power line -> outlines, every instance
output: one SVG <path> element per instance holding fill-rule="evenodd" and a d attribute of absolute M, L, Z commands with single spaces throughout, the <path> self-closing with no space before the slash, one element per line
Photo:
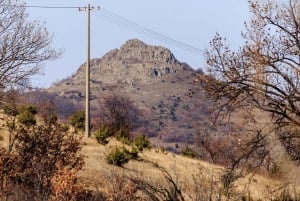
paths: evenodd
<path fill-rule="evenodd" d="M 110 11 L 103 8 L 98 12 L 97 13 L 93 13 L 94 16 L 99 17 L 115 24 L 123 26 L 134 31 L 142 34 L 165 43 L 172 45 L 184 50 L 197 54 L 203 54 L 204 51 L 200 49 L 195 47 L 179 41 L 167 36 L 152 30 L 142 25 L 136 23 L 118 15 Z"/>
<path fill-rule="evenodd" d="M 93 15 L 97 17 L 118 25 L 122 26 L 126 28 L 154 39 L 164 43 L 166 43 L 186 51 L 197 54 L 203 54 L 204 51 L 198 48 L 188 44 L 179 41 L 168 36 L 162 34 L 130 20 L 101 7 L 101 9 L 96 13 L 92 13 Z M 73 6 L 53 6 L 33 5 L 29 5 L 23 4 L 25 5 L 5 5 L 3 6 L 20 7 L 32 8 L 53 9 L 79 9 L 86 8 L 87 7 Z"/>
<path fill-rule="evenodd" d="M 81 7 L 77 6 L 79 7 L 71 6 L 50 6 L 34 5 L 25 5 L 27 4 L 19 5 L 8 4 L 6 5 L 1 5 L 4 7 L 9 7 L 24 8 L 22 7 L 29 8 L 37 8 L 52 9 L 78 9 Z"/>

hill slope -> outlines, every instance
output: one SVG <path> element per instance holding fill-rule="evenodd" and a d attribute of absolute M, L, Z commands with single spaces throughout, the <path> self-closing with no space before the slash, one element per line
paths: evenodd
<path fill-rule="evenodd" d="M 118 49 L 112 50 L 100 59 L 93 59 L 91 62 L 91 102 L 93 114 L 102 112 L 97 108 L 104 97 L 113 94 L 128 96 L 143 113 L 145 118 L 149 124 L 145 132 L 155 141 L 158 146 L 163 145 L 167 147 L 167 149 L 178 152 L 178 146 L 174 147 L 175 143 L 192 144 L 200 122 L 206 122 L 209 102 L 205 100 L 200 86 L 192 83 L 198 74 L 188 65 L 177 60 L 173 54 L 168 49 L 158 46 L 150 46 L 136 39 L 128 41 Z M 51 86 L 47 91 L 78 103 L 83 103 L 84 99 L 85 81 L 85 64 L 82 64 L 75 74 Z"/>
<path fill-rule="evenodd" d="M 84 166 L 77 176 L 79 184 L 90 190 L 97 192 L 101 192 L 108 196 L 113 195 L 126 196 L 126 193 L 135 193 L 133 192 L 128 192 L 129 188 L 143 187 L 139 185 L 147 184 L 146 188 L 154 187 L 164 189 L 171 190 L 172 186 L 170 182 L 173 182 L 181 191 L 185 200 L 198 200 L 196 199 L 209 200 L 209 196 L 213 196 L 211 200 L 218 200 L 217 197 L 221 196 L 225 199 L 221 177 L 225 171 L 225 167 L 214 165 L 204 161 L 188 158 L 158 149 L 145 150 L 139 153 L 139 159 L 130 161 L 122 167 L 119 167 L 107 164 L 105 157 L 111 151 L 117 147 L 124 147 L 131 148 L 126 145 L 124 145 L 112 138 L 106 146 L 98 144 L 94 138 L 87 138 L 83 137 L 81 141 L 81 149 L 80 153 L 84 158 Z M 231 198 L 235 198 L 250 195 L 253 200 L 270 200 L 271 197 L 279 193 L 278 189 L 282 187 L 282 182 L 258 175 L 238 179 L 234 184 L 231 190 Z M 0 143 L 0 147 L 8 148 L 8 129 L 3 126 L 1 135 L 3 139 Z M 1 118 L 0 123 L 4 125 L 4 122 Z M 130 183 L 133 181 L 139 181 L 135 183 Z M 252 182 L 249 184 L 250 178 Z M 297 186 L 295 190 L 299 190 Z"/>
<path fill-rule="evenodd" d="M 125 164 L 123 168 L 118 167 L 107 164 L 105 160 L 105 156 L 116 147 L 122 147 L 123 145 L 113 139 L 110 140 L 109 144 L 105 146 L 97 144 L 96 139 L 87 138 L 83 138 L 84 145 L 81 153 L 85 155 L 85 165 L 84 169 L 79 175 L 81 182 L 86 183 L 91 189 L 107 192 L 122 192 L 126 186 L 129 178 L 146 180 L 149 184 L 166 187 L 164 175 L 157 167 L 163 167 L 170 175 L 176 184 L 181 190 L 186 200 L 196 200 L 200 198 L 208 201 L 211 194 L 212 200 L 216 200 L 219 195 L 224 196 L 223 186 L 221 180 L 221 176 L 225 173 L 225 168 L 220 166 L 215 165 L 199 160 L 189 158 L 162 151 L 156 149 L 146 150 L 139 154 L 140 160 L 130 160 L 128 164 Z M 250 174 L 248 177 L 238 179 L 234 184 L 232 190 L 231 198 L 239 198 L 250 195 L 253 200 L 269 200 L 275 195 L 279 193 L 278 189 L 284 187 L 281 182 L 256 174 L 253 178 Z M 144 161 L 149 161 L 159 166 L 152 165 Z"/>

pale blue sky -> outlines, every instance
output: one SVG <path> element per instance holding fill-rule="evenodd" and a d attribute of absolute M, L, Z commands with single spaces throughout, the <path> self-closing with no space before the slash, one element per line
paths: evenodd
<path fill-rule="evenodd" d="M 99 6 L 129 20 L 176 40 L 193 46 L 200 49 L 204 50 L 216 32 L 227 38 L 229 43 L 236 47 L 241 44 L 241 31 L 244 27 L 244 22 L 249 19 L 248 4 L 248 0 L 190 0 L 186 1 L 180 0 L 153 0 L 149 1 L 137 0 L 118 1 L 116 0 L 53 0 L 49 1 L 35 0 L 25 0 L 27 5 L 60 6 L 85 6 L 89 3 L 93 6 Z M 41 87 L 47 87 L 52 83 L 75 73 L 78 68 L 86 59 L 86 12 L 80 12 L 76 9 L 54 9 L 28 8 L 27 11 L 32 19 L 37 19 L 46 23 L 46 26 L 53 35 L 53 47 L 64 49 L 64 53 L 60 58 L 53 62 L 47 62 L 44 68 L 44 76 L 35 77 L 33 81 L 34 85 Z M 171 44 L 158 41 L 150 37 L 105 20 L 100 16 L 101 8 L 100 11 L 94 11 L 91 16 L 91 58 L 97 57 L 100 58 L 107 52 L 115 48 L 118 48 L 129 39 L 137 38 L 148 44 L 155 45 L 160 45 L 169 48 L 180 61 L 186 62 L 196 69 L 205 66 L 205 62 L 202 54 L 197 54 L 186 51 Z"/>

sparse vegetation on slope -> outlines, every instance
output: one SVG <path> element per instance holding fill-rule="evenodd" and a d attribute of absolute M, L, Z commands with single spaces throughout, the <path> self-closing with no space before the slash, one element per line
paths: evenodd
<path fill-rule="evenodd" d="M 111 51 L 102 58 L 91 60 L 91 101 L 94 138 L 84 138 L 80 132 L 84 127 L 84 112 L 75 113 L 84 99 L 83 86 L 85 77 L 83 64 L 77 73 L 46 90 L 55 94 L 38 91 L 27 93 L 18 93 L 19 88 L 27 85 L 27 77 L 38 72 L 41 62 L 56 58 L 57 52 L 50 50 L 48 32 L 36 24 L 26 22 L 25 6 L 10 7 L 4 6 L 0 8 L 0 19 L 4 19 L 0 26 L 19 25 L 9 33 L 5 29 L 0 34 L 4 43 L 0 45 L 0 50 L 3 54 L 0 66 L 3 71 L 0 76 L 0 105 L 3 110 L 0 120 L 1 125 L 0 152 L 0 200 L 10 201 L 19 200 L 72 201 L 97 200 L 132 201 L 138 200 L 153 201 L 256 200 L 299 200 L 299 167 L 293 162 L 299 159 L 299 72 L 298 7 L 298 1 L 290 0 L 285 7 L 275 6 L 271 3 L 249 2 L 253 19 L 247 27 L 247 32 L 243 35 L 246 41 L 245 45 L 236 52 L 229 50 L 219 35 L 214 38 L 206 55 L 209 69 L 215 77 L 205 74 L 200 70 L 195 71 L 186 64 L 178 61 L 167 48 L 147 45 L 139 40 L 130 40 L 118 49 Z M 19 35 L 30 31 L 38 38 L 34 42 L 30 36 L 25 39 Z M 28 42 L 37 48 L 31 52 Z M 66 120 L 71 116 L 70 121 L 64 125 L 61 120 Z M 208 100 L 204 94 L 217 99 Z M 197 159 L 204 159 L 216 164 L 212 164 Z M 28 50 L 32 54 L 22 54 Z M 8 1 L 0 0 L 0 4 Z M 183 156 L 174 154 L 181 152 Z M 32 29 L 27 29 L 26 23 Z"/>

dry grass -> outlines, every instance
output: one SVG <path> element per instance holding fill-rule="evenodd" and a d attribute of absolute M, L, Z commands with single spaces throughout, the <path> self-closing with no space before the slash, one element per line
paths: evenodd
<path fill-rule="evenodd" d="M 188 200 L 195 200 L 196 193 L 201 193 L 198 188 L 205 189 L 207 194 L 209 194 L 211 190 L 215 196 L 222 192 L 222 186 L 220 180 L 221 175 L 225 172 L 225 168 L 202 161 L 168 153 L 156 149 L 146 150 L 139 154 L 141 160 L 131 161 L 122 168 L 108 165 L 105 160 L 105 156 L 109 151 L 117 146 L 119 147 L 124 146 L 112 138 L 106 146 L 98 144 L 94 138 L 83 138 L 81 155 L 82 154 L 86 156 L 84 170 L 80 172 L 79 179 L 90 188 L 106 192 L 113 187 L 108 185 L 109 183 L 113 183 L 113 179 L 116 174 L 124 178 L 128 178 L 139 177 L 151 182 L 160 184 L 164 182 L 163 175 L 159 169 L 145 161 L 150 161 L 164 168 L 169 172 L 184 194 L 185 198 Z M 275 195 L 276 190 L 284 187 L 284 184 L 278 180 L 273 179 L 259 175 L 252 176 L 250 174 L 248 177 L 239 179 L 234 183 L 233 191 L 235 195 L 250 195 L 254 199 L 259 199 L 268 200 L 273 193 Z"/>
<path fill-rule="evenodd" d="M 84 155 L 85 163 L 83 170 L 79 171 L 78 179 L 87 189 L 104 192 L 107 194 L 112 193 L 113 190 L 116 190 L 116 185 L 122 186 L 130 189 L 130 184 L 126 178 L 140 178 L 158 185 L 167 185 L 166 181 L 163 174 L 154 164 L 156 164 L 166 169 L 183 193 L 186 200 L 196 200 L 197 196 L 210 196 L 210 194 L 217 196 L 222 193 L 222 185 L 220 181 L 221 176 L 224 172 L 225 168 L 220 166 L 214 165 L 207 162 L 189 158 L 161 151 L 157 149 L 145 150 L 139 154 L 141 160 L 132 160 L 125 164 L 123 168 L 117 167 L 107 164 L 105 157 L 109 152 L 117 146 L 120 147 L 125 146 L 114 139 L 110 139 L 110 141 L 106 146 L 98 144 L 94 138 L 90 138 L 82 137 L 82 149 L 80 154 Z M 283 182 L 259 175 L 252 176 L 241 178 L 236 181 L 233 188 L 233 193 L 241 195 L 251 195 L 252 199 L 257 199 L 268 200 L 282 189 L 288 184 Z M 1 136 L 5 137 L 0 143 L 2 146 L 7 147 L 8 141 L 8 132 L 4 125 L 4 121 L 0 119 L 1 129 Z M 292 185 L 300 193 L 300 184 Z M 295 178 L 299 178 L 299 175 L 295 175 Z M 150 161 L 150 163 L 145 161 Z"/>

